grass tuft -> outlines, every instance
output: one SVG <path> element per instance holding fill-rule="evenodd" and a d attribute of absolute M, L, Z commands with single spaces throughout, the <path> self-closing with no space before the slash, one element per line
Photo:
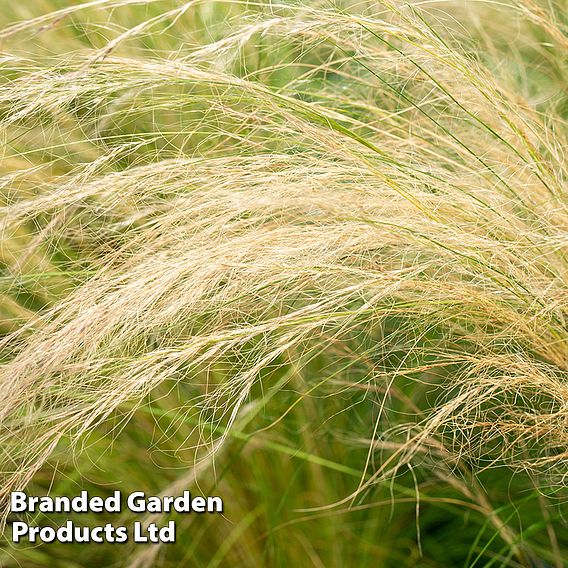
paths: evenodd
<path fill-rule="evenodd" d="M 568 541 L 565 517 L 568 445 L 568 31 L 567 1 L 371 3 L 103 0 L 74 4 L 54 0 L 0 1 L 0 130 L 4 153 L 0 167 L 0 501 L 19 488 L 63 494 L 85 488 L 103 494 L 114 486 L 166 495 L 191 485 L 223 495 L 230 508 L 227 519 L 176 519 L 190 537 L 169 547 L 127 548 L 67 546 L 3 548 L 2 566 L 409 566 L 568 566 Z"/>

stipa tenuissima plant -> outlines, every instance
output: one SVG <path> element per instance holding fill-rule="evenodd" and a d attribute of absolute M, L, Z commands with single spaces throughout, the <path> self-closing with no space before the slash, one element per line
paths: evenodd
<path fill-rule="evenodd" d="M 489 557 L 502 565 L 564 565 L 561 518 L 550 512 L 545 490 L 565 487 L 568 450 L 568 166 L 566 162 L 568 50 L 566 3 L 450 4 L 350 4 L 198 1 L 100 0 L 74 5 L 38 2 L 20 7 L 4 2 L 0 101 L 3 148 L 1 234 L 1 497 L 41 476 L 47 460 L 96 432 L 107 432 L 125 452 L 136 443 L 129 437 L 148 411 L 163 431 L 160 443 L 193 473 L 212 459 L 222 464 L 231 439 L 261 440 L 279 455 L 303 451 L 289 420 L 305 406 L 302 428 L 346 420 L 326 434 L 344 448 L 343 464 L 305 454 L 306 460 L 351 475 L 354 483 L 320 502 L 298 501 L 295 506 L 364 507 L 374 489 L 410 474 L 417 488 L 440 478 L 486 520 L 507 551 Z M 539 510 L 534 547 L 516 521 L 492 504 L 479 476 L 505 468 L 516 475 L 499 474 L 519 500 L 536 485 Z M 484 547 L 473 538 L 467 561 L 476 564 L 494 538 Z M 158 562 L 156 549 L 132 564 Z M 230 545 L 210 561 L 221 565 Z M 266 443 L 271 427 L 279 436 Z M 526 484 L 515 494 L 515 479 Z"/>

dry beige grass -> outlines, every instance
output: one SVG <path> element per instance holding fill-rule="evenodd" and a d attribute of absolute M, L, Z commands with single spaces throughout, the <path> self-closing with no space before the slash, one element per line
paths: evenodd
<path fill-rule="evenodd" d="M 209 38 L 192 36 L 180 50 L 167 47 L 175 30 L 205 2 L 189 2 L 122 28 L 117 22 L 128 7 L 152 3 L 99 0 L 8 26 L 1 32 L 5 77 L 0 86 L 5 161 L 2 167 L 1 255 L 6 281 L 22 285 L 37 304 L 16 301 L 9 284 L 1 302 L 5 332 L 0 380 L 1 497 L 26 485 L 64 436 L 77 440 L 125 403 L 140 400 L 166 380 L 195 381 L 196 398 L 185 401 L 180 417 L 199 414 L 196 461 L 218 449 L 264 370 L 286 356 L 301 366 L 316 353 L 329 354 L 338 377 L 351 360 L 370 358 L 370 370 L 361 386 L 386 392 L 375 422 L 368 425 L 369 460 L 361 466 L 361 490 L 429 453 L 452 469 L 464 458 L 477 470 L 499 464 L 547 474 L 546 483 L 566 484 L 568 448 L 568 200 L 565 114 L 554 82 L 541 82 L 541 93 L 526 93 L 515 69 L 516 53 L 500 67 L 507 43 L 520 27 L 525 33 L 524 62 L 551 45 L 540 67 L 553 67 L 559 85 L 566 79 L 566 33 L 556 13 L 527 2 L 498 8 L 466 2 L 470 14 L 501 14 L 501 37 L 476 44 L 447 19 L 430 26 L 435 9 L 389 4 L 339 10 L 318 6 L 224 4 L 227 14 Z M 400 380 L 409 379 L 440 389 L 432 403 L 388 431 L 380 418 Z M 87 49 L 71 36 L 54 46 L 49 39 L 70 14 L 100 17 L 101 43 Z M 148 55 L 139 44 L 161 30 L 165 47 Z M 195 380 L 207 370 L 223 369 L 208 382 Z M 507 541 L 515 542 L 497 518 L 493 522 Z M 33 49 L 24 43 L 32 30 L 37 34 Z M 215 438 L 205 424 L 224 426 Z M 378 465 L 370 458 L 382 449 L 385 459 Z M 394 360 L 389 354 L 402 348 L 406 355 Z"/>

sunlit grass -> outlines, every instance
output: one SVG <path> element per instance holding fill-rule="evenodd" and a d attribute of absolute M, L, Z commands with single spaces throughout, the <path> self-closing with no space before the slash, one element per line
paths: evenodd
<path fill-rule="evenodd" d="M 1 234 L 0 243 L 1 469 L 0 496 L 25 486 L 29 492 L 63 494 L 143 491 L 167 495 L 188 488 L 224 497 L 225 517 L 178 516 L 178 543 L 149 547 L 98 545 L 3 546 L 2 566 L 561 566 L 568 565 L 568 535 L 564 512 L 568 439 L 568 202 L 566 161 L 568 52 L 567 2 L 308 3 L 136 0 L 100 0 L 79 4 L 52 1 L 0 2 Z M 84 515 L 80 522 L 101 524 L 101 516 Z M 62 522 L 56 514 L 42 523 Z"/>

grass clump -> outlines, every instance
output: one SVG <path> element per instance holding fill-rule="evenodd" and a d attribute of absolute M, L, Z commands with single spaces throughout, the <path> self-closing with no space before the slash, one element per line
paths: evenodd
<path fill-rule="evenodd" d="M 82 547 L 65 545 L 5 548 L 2 565 L 104 566 L 566 566 L 568 543 L 563 511 L 568 445 L 568 166 L 566 162 L 568 51 L 566 2 L 336 4 L 217 1 L 101 0 L 79 4 L 35 0 L 25 5 L 2 3 L 0 110 L 4 156 L 1 164 L 0 389 L 1 498 L 18 489 L 75 493 L 78 487 L 104 493 L 111 486 L 157 493 L 174 492 L 191 484 L 222 495 L 231 506 L 226 519 L 178 519 L 189 538 L 163 548 Z"/>

